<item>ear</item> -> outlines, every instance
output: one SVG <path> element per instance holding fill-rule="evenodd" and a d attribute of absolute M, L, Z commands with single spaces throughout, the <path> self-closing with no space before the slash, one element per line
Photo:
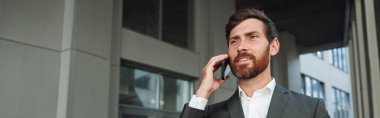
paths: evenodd
<path fill-rule="evenodd" d="M 280 47 L 280 43 L 278 39 L 276 38 L 274 38 L 270 44 L 270 52 L 271 56 L 272 56 L 276 55 L 279 51 Z"/>

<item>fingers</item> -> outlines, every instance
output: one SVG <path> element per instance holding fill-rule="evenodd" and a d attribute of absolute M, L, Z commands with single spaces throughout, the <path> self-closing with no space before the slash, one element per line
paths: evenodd
<path fill-rule="evenodd" d="M 224 79 L 218 79 L 218 81 L 221 85 L 222 84 L 226 81 L 230 79 L 230 76 L 225 76 L 227 77 L 223 80 Z"/>
<path fill-rule="evenodd" d="M 214 73 L 214 72 L 218 67 L 219 69 L 218 64 L 220 63 L 224 60 L 228 58 L 228 55 L 226 54 L 222 54 L 211 58 L 207 65 L 203 68 L 202 73 L 202 80 L 200 85 L 196 93 L 196 95 L 204 98 L 208 98 L 209 95 L 219 88 L 219 87 L 225 80 L 219 79 L 219 80 L 215 78 Z M 228 80 L 229 78 L 230 77 L 226 77 L 226 80 Z"/>
<path fill-rule="evenodd" d="M 208 63 L 205 67 L 206 70 L 209 71 L 213 72 L 217 70 L 216 69 L 220 67 L 220 63 L 224 60 L 225 60 L 229 57 L 228 56 L 227 54 L 222 54 L 220 55 L 219 55 L 212 57 Z"/>

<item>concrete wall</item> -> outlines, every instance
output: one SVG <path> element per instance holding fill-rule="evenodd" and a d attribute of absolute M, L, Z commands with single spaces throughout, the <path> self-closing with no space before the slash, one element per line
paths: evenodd
<path fill-rule="evenodd" d="M 55 117 L 57 112 L 58 90 L 60 71 L 60 57 L 62 53 L 61 49 L 62 35 L 63 13 L 64 2 L 57 0 L 43 0 L 39 1 L 17 0 L 1 0 L 0 3 L 0 85 L 0 117 L 5 118 L 20 118 L 24 117 L 37 118 L 51 118 Z"/>
<path fill-rule="evenodd" d="M 38 1 L 20 0 L 0 0 L 0 11 L 0 91 L 1 95 L 0 110 L 0 117 L 5 118 L 19 118 L 23 117 L 38 118 L 64 118 L 68 117 L 73 118 L 106 118 L 108 114 L 110 66 L 110 57 L 112 33 L 113 1 L 103 0 L 98 0 L 94 1 L 86 0 L 77 1 L 73 0 L 42 0 Z"/>

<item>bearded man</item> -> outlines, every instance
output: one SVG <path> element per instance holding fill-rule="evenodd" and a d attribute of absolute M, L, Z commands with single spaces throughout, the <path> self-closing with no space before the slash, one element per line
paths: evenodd
<path fill-rule="evenodd" d="M 276 84 L 275 78 L 271 77 L 270 66 L 270 59 L 279 52 L 280 44 L 277 31 L 273 22 L 261 11 L 254 9 L 242 9 L 233 14 L 226 25 L 226 36 L 228 47 L 228 54 L 223 54 L 212 57 L 202 71 L 202 76 L 200 85 L 198 89 L 191 99 L 189 103 L 185 105 L 180 117 L 183 118 L 329 118 L 323 100 L 309 97 L 305 95 L 288 90 L 280 85 Z M 229 76 L 225 79 L 217 79 L 213 73 L 219 68 L 220 63 L 225 60 L 229 61 L 233 73 L 238 79 L 238 86 L 235 93 L 228 100 L 211 105 L 207 105 L 208 97 L 220 87 L 220 85 L 229 80 Z"/>

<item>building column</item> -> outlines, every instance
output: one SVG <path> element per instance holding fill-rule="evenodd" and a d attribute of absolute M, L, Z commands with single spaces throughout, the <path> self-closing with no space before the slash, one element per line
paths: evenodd
<path fill-rule="evenodd" d="M 226 0 L 222 1 L 216 0 L 207 0 L 208 2 L 208 6 L 206 7 L 208 10 L 208 22 L 207 20 L 208 28 L 208 45 L 206 46 L 208 51 L 207 52 L 207 57 L 202 63 L 201 68 L 203 68 L 207 63 L 210 59 L 211 57 L 222 54 L 228 53 L 228 49 L 227 42 L 225 36 L 225 26 L 228 21 L 228 19 L 235 11 L 234 0 Z M 230 97 L 235 91 L 237 87 L 237 82 L 236 78 L 232 77 L 230 80 L 225 82 L 209 99 L 210 103 L 214 103 L 222 101 Z M 220 71 L 219 70 L 214 74 L 219 75 L 220 75 Z M 193 88 L 197 88 L 199 87 L 195 87 Z M 233 75 L 232 72 L 231 75 Z"/>
<path fill-rule="evenodd" d="M 380 79 L 379 70 L 380 72 L 379 63 L 378 46 L 377 40 L 375 16 L 374 4 L 374 0 L 355 0 L 355 18 L 353 22 L 352 35 L 352 41 L 350 41 L 350 52 L 353 58 L 351 62 L 352 68 L 352 78 L 354 97 L 354 105 L 355 117 L 360 118 L 376 117 L 380 117 L 380 109 L 380 93 L 376 90 L 379 90 Z"/>
<path fill-rule="evenodd" d="M 104 118 L 108 117 L 110 88 L 110 59 L 112 32 L 113 1 L 107 0 L 99 0 L 95 1 L 85 0 L 65 0 L 64 7 L 63 28 L 61 62 L 58 93 L 57 118 Z"/>
<path fill-rule="evenodd" d="M 272 58 L 271 68 L 272 72 L 272 76 L 276 78 L 276 82 L 293 91 L 300 92 L 301 86 L 301 75 L 300 66 L 299 55 L 298 55 L 295 36 L 287 32 L 280 32 L 279 36 L 280 46 L 280 50 L 278 54 L 273 57 Z"/>
<path fill-rule="evenodd" d="M 120 62 L 121 57 L 122 27 L 122 14 L 123 0 L 112 0 L 114 1 L 113 6 L 112 34 L 111 49 L 110 61 L 111 66 L 109 90 L 109 109 L 108 118 L 119 118 L 119 94 L 120 76 L 120 72 L 121 60 Z"/>

